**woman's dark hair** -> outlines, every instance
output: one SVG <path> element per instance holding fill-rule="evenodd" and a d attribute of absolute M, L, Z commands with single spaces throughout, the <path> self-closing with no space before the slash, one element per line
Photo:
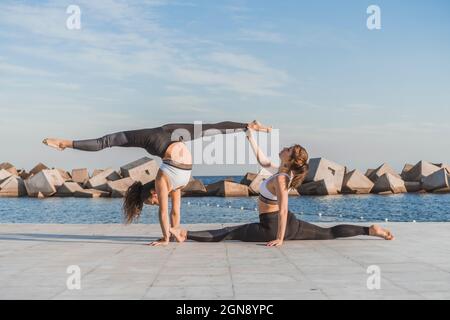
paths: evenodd
<path fill-rule="evenodd" d="M 139 218 L 143 208 L 144 203 L 149 197 L 152 190 L 155 190 L 155 180 L 144 185 L 140 182 L 136 182 L 129 187 L 124 196 L 123 209 L 125 221 L 126 224 L 130 224 Z"/>
<path fill-rule="evenodd" d="M 299 145 L 294 145 L 291 156 L 290 171 L 293 173 L 293 177 L 289 186 L 290 189 L 296 189 L 303 183 L 307 176 L 309 170 L 309 166 L 307 162 L 308 162 L 309 156 L 305 148 Z"/>

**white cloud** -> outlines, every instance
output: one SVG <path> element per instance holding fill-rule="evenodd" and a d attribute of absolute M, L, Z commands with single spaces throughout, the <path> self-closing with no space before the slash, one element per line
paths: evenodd
<path fill-rule="evenodd" d="M 227 53 L 223 44 L 212 42 L 206 39 L 183 34 L 163 27 L 155 10 L 154 6 L 171 5 L 182 5 L 178 2 L 162 1 L 147 1 L 148 8 L 138 1 L 125 2 L 116 0 L 98 1 L 79 0 L 79 4 L 82 9 L 82 17 L 88 22 L 82 23 L 82 30 L 67 30 L 65 26 L 66 12 L 59 2 L 51 2 L 46 5 L 33 6 L 24 4 L 0 5 L 0 22 L 20 35 L 27 34 L 35 34 L 32 44 L 20 47 L 14 43 L 7 47 L 13 50 L 32 53 L 34 57 L 38 57 L 59 63 L 67 71 L 78 71 L 85 74 L 86 79 L 91 75 L 111 79 L 122 80 L 127 77 L 143 75 L 155 80 L 160 79 L 174 85 L 187 84 L 201 86 L 213 91 L 234 92 L 247 95 L 280 95 L 283 87 L 288 78 L 285 72 L 269 67 L 263 62 L 248 54 L 237 54 Z M 60 43 L 64 44 L 60 49 L 56 46 Z M 205 54 L 198 54 L 199 48 Z"/>
<path fill-rule="evenodd" d="M 18 65 L 0 61 L 0 73 L 2 73 L 5 77 L 6 75 L 13 76 L 41 76 L 46 77 L 55 75 L 55 73 L 45 70 L 37 68 Z"/>
<path fill-rule="evenodd" d="M 240 71 L 234 72 L 223 71 L 218 72 L 213 70 L 203 69 L 199 67 L 195 68 L 175 67 L 173 71 L 177 81 L 189 84 L 194 84 L 209 87 L 221 91 L 230 91 L 245 95 L 270 96 L 278 96 L 282 94 L 277 89 L 282 85 L 274 79 L 266 79 L 263 75 Z"/>
<path fill-rule="evenodd" d="M 231 18 L 236 21 L 238 22 L 247 21 L 251 19 L 251 9 L 243 5 L 239 4 L 231 4 L 229 5 L 221 6 L 221 7 L 225 12 L 229 13 Z"/>
<path fill-rule="evenodd" d="M 201 65 L 191 64 L 188 66 L 174 66 L 173 71 L 177 81 L 218 88 L 229 91 L 234 91 L 246 95 L 276 96 L 281 94 L 278 90 L 289 80 L 289 76 L 285 72 L 269 67 L 262 61 L 252 56 L 244 54 L 237 54 L 223 51 L 219 52 L 214 52 L 204 57 L 201 61 L 206 61 Z"/>
<path fill-rule="evenodd" d="M 349 104 L 344 106 L 341 108 L 343 111 L 358 112 L 363 112 L 379 110 L 385 109 L 381 106 L 378 106 L 370 104 L 364 103 L 352 103 L 354 104 Z"/>
<path fill-rule="evenodd" d="M 386 121 L 385 123 L 373 124 L 368 123 L 364 124 L 349 126 L 344 126 L 328 127 L 324 126 L 320 127 L 315 125 L 301 125 L 297 124 L 291 125 L 283 125 L 283 134 L 290 135 L 294 135 L 298 132 L 302 132 L 302 136 L 316 139 L 339 139 L 346 143 L 356 137 L 361 139 L 373 137 L 387 139 L 392 139 L 396 136 L 396 139 L 405 139 L 405 137 L 414 137 L 418 134 L 425 136 L 430 135 L 438 136 L 445 133 L 450 133 L 450 125 L 445 123 L 431 122 L 398 122 Z"/>
<path fill-rule="evenodd" d="M 193 95 L 176 95 L 178 96 L 173 96 L 161 98 L 161 102 L 164 104 L 166 110 L 178 112 L 189 113 L 193 112 L 210 113 L 215 109 L 208 99 L 201 97 Z"/>
<path fill-rule="evenodd" d="M 214 52 L 209 56 L 209 60 L 217 63 L 221 65 L 235 68 L 259 73 L 270 72 L 278 72 L 275 70 L 267 67 L 264 62 L 252 56 L 244 54 L 237 54 L 229 52 Z M 282 75 L 281 71 L 279 74 Z"/>
<path fill-rule="evenodd" d="M 281 34 L 275 32 L 259 30 L 242 29 L 240 30 L 240 34 L 238 37 L 239 40 L 259 42 L 263 42 L 277 44 L 281 44 L 286 42 L 287 41 L 285 36 Z"/>

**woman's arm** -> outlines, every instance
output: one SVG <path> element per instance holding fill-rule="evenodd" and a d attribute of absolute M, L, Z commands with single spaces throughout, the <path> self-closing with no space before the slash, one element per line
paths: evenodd
<path fill-rule="evenodd" d="M 275 185 L 278 201 L 279 211 L 277 239 L 268 243 L 267 246 L 282 246 L 285 236 L 287 223 L 288 213 L 288 185 L 289 181 L 285 175 L 280 175 L 275 179 L 276 187 Z"/>
<path fill-rule="evenodd" d="M 151 244 L 153 246 L 167 245 L 170 240 L 170 226 L 168 216 L 168 200 L 169 194 L 167 184 L 163 179 L 162 180 L 159 173 L 156 179 L 156 191 L 158 195 L 159 203 L 159 219 L 163 237 L 162 239 L 158 241 Z"/>
<path fill-rule="evenodd" d="M 177 190 L 172 192 L 171 195 L 172 200 L 171 219 L 171 227 L 174 228 L 178 228 L 180 227 L 181 207 L 181 190 L 179 189 Z"/>
<path fill-rule="evenodd" d="M 274 169 L 278 169 L 278 166 L 272 162 L 271 161 L 264 153 L 259 146 L 254 138 L 252 133 L 250 129 L 246 131 L 247 138 L 254 152 L 258 162 L 263 168 Z"/>

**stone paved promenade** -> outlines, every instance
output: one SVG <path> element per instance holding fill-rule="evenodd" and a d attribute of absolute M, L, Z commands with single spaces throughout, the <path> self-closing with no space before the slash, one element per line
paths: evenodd
<path fill-rule="evenodd" d="M 397 240 L 393 242 L 367 238 L 346 240 L 325 241 L 288 242 L 281 248 L 266 248 L 262 244 L 230 242 L 213 244 L 187 243 L 180 245 L 174 243 L 164 248 L 153 248 L 144 246 L 159 235 L 159 225 L 147 225 L 0 225 L 0 299 L 425 299 L 450 299 L 450 223 L 415 224 L 411 223 L 389 223 L 388 227 L 396 234 Z M 78 265 L 81 269 L 81 290 L 68 290 L 66 284 L 68 276 L 66 272 L 68 265 Z M 372 265 L 380 266 L 381 273 L 381 290 L 367 290 L 367 268 Z M 218 225 L 194 225 L 193 229 L 221 227 Z"/>

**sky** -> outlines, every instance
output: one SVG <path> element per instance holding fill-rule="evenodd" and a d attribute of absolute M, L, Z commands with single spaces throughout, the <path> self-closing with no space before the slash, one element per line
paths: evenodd
<path fill-rule="evenodd" d="M 366 170 L 387 162 L 400 171 L 404 164 L 426 160 L 434 162 L 450 162 L 450 4 L 447 0 L 409 1 L 349 0 L 345 1 L 197 0 L 97 0 L 2 1 L 0 5 L 0 162 L 8 161 L 20 168 L 31 169 L 37 162 L 68 169 L 82 167 L 94 168 L 117 167 L 148 154 L 143 150 L 114 148 L 93 154 L 73 150 L 55 151 L 40 144 L 44 137 L 76 139 L 92 138 L 116 131 L 155 127 L 168 123 L 202 121 L 206 123 L 228 120 L 245 122 L 257 119 L 280 130 L 280 146 L 299 143 L 306 147 L 311 157 L 324 157 L 353 169 Z M 226 175 L 258 170 L 256 165 L 196 165 L 195 175 Z M 66 27 L 68 5 L 77 5 L 81 10 L 81 30 L 71 30 Z M 368 5 L 378 5 L 381 11 L 381 30 L 368 30 Z"/>

